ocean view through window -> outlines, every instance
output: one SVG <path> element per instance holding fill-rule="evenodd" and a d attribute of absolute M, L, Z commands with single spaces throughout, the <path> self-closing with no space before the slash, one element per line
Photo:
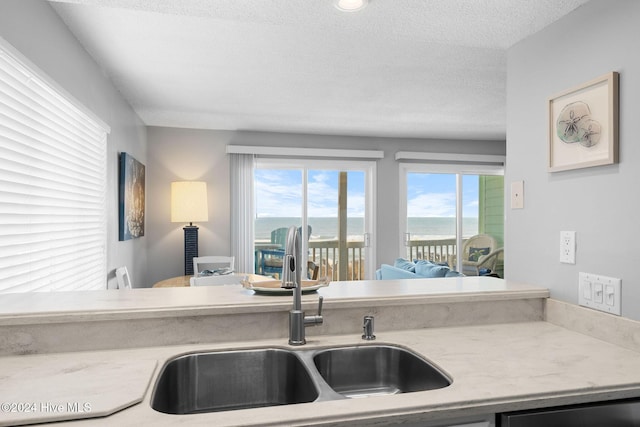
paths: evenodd
<path fill-rule="evenodd" d="M 502 275 L 502 249 L 504 238 L 504 183 L 501 169 L 475 173 L 467 172 L 460 173 L 450 166 L 450 173 L 444 165 L 406 164 L 401 168 L 401 185 L 404 198 L 401 207 L 401 228 L 402 238 L 400 252 L 404 258 L 413 260 L 422 259 L 437 263 L 445 264 L 466 274 L 487 274 Z M 458 249 L 471 245 L 479 236 L 488 236 L 489 241 L 496 243 L 485 247 L 471 247 L 474 259 L 457 259 Z M 465 268 L 470 261 L 476 262 L 480 257 L 489 256 L 497 261 L 489 267 L 481 264 L 479 268 Z"/>
<path fill-rule="evenodd" d="M 254 173 L 255 207 L 254 231 L 255 235 L 256 272 L 269 274 L 277 277 L 281 260 L 277 258 L 282 248 L 281 235 L 287 227 L 296 226 L 309 233 L 302 239 L 310 260 L 318 266 L 320 277 L 326 276 L 332 280 L 359 280 L 365 277 L 371 250 L 366 244 L 372 240 L 366 237 L 372 230 L 372 219 L 367 217 L 367 211 L 371 209 L 370 195 L 371 189 L 370 166 L 359 164 L 364 162 L 315 161 L 307 165 L 293 165 L 283 161 L 259 161 Z"/>

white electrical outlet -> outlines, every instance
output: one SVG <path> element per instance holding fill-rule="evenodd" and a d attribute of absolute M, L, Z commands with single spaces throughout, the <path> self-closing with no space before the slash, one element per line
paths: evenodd
<path fill-rule="evenodd" d="M 560 231 L 560 263 L 575 264 L 576 262 L 576 231 Z"/>
<path fill-rule="evenodd" d="M 579 305 L 587 307 L 613 314 L 621 315 L 621 279 L 608 277 L 594 274 L 579 272 L 579 293 L 578 297 Z"/>

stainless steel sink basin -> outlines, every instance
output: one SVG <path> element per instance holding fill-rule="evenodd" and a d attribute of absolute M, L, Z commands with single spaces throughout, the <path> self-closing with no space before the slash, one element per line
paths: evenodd
<path fill-rule="evenodd" d="M 333 390 L 342 395 L 351 398 L 385 394 L 394 394 L 428 390 L 446 387 L 451 384 L 451 380 L 442 372 L 427 361 L 415 354 L 400 347 L 380 345 L 372 346 L 359 346 L 331 349 L 318 352 L 313 358 L 315 366 L 322 377 Z"/>
<path fill-rule="evenodd" d="M 390 345 L 368 345 L 322 349 L 290 349 L 268 348 L 198 353 L 179 356 L 169 361 L 160 372 L 151 400 L 151 407 L 160 412 L 172 414 L 189 414 L 343 399 L 384 394 L 404 393 L 442 388 L 451 384 L 449 377 L 429 362 L 408 350 Z"/>
<path fill-rule="evenodd" d="M 192 354 L 179 357 L 169 362 L 160 374 L 152 399 L 152 408 L 161 412 L 173 414 L 187 414 L 230 410 L 299 403 L 314 401 L 319 395 L 308 371 L 298 357 L 290 351 L 279 349 L 259 349 L 255 350 L 229 351 Z"/>

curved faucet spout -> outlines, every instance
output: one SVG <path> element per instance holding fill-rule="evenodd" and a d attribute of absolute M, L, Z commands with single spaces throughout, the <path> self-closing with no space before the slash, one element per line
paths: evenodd
<path fill-rule="evenodd" d="M 288 229 L 286 238 L 285 253 L 283 260 L 282 273 L 282 288 L 290 289 L 297 288 L 301 285 L 301 270 L 298 265 L 299 264 L 300 250 L 300 234 L 298 228 L 293 226 Z"/>

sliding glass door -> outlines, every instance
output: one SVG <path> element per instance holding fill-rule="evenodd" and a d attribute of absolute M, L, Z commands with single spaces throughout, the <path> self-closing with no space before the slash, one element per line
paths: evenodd
<path fill-rule="evenodd" d="M 504 213 L 504 186 L 502 169 L 490 167 L 477 167 L 473 170 L 465 170 L 439 165 L 402 164 L 400 180 L 402 189 L 401 208 L 401 241 L 400 252 L 402 257 L 413 260 L 422 259 L 447 265 L 468 275 L 480 275 L 489 274 L 502 276 Z"/>
<path fill-rule="evenodd" d="M 404 242 L 406 252 L 403 256 L 409 259 L 425 259 L 440 263 L 452 263 L 454 251 L 456 244 L 457 220 L 456 209 L 457 204 L 456 181 L 456 174 L 437 174 L 418 172 L 406 172 L 406 211 L 404 218 L 406 222 Z"/>
<path fill-rule="evenodd" d="M 373 182 L 375 163 L 369 162 L 312 161 L 291 161 L 259 159 L 254 172 L 255 204 L 256 209 L 255 233 L 256 272 L 278 277 L 281 264 L 277 252 L 282 250 L 283 242 L 282 235 L 289 226 L 299 227 L 303 233 L 303 245 L 309 257 L 309 276 L 326 277 L 332 280 L 357 280 L 372 277 L 373 244 L 372 233 L 374 227 L 371 213 L 373 205 Z"/>

